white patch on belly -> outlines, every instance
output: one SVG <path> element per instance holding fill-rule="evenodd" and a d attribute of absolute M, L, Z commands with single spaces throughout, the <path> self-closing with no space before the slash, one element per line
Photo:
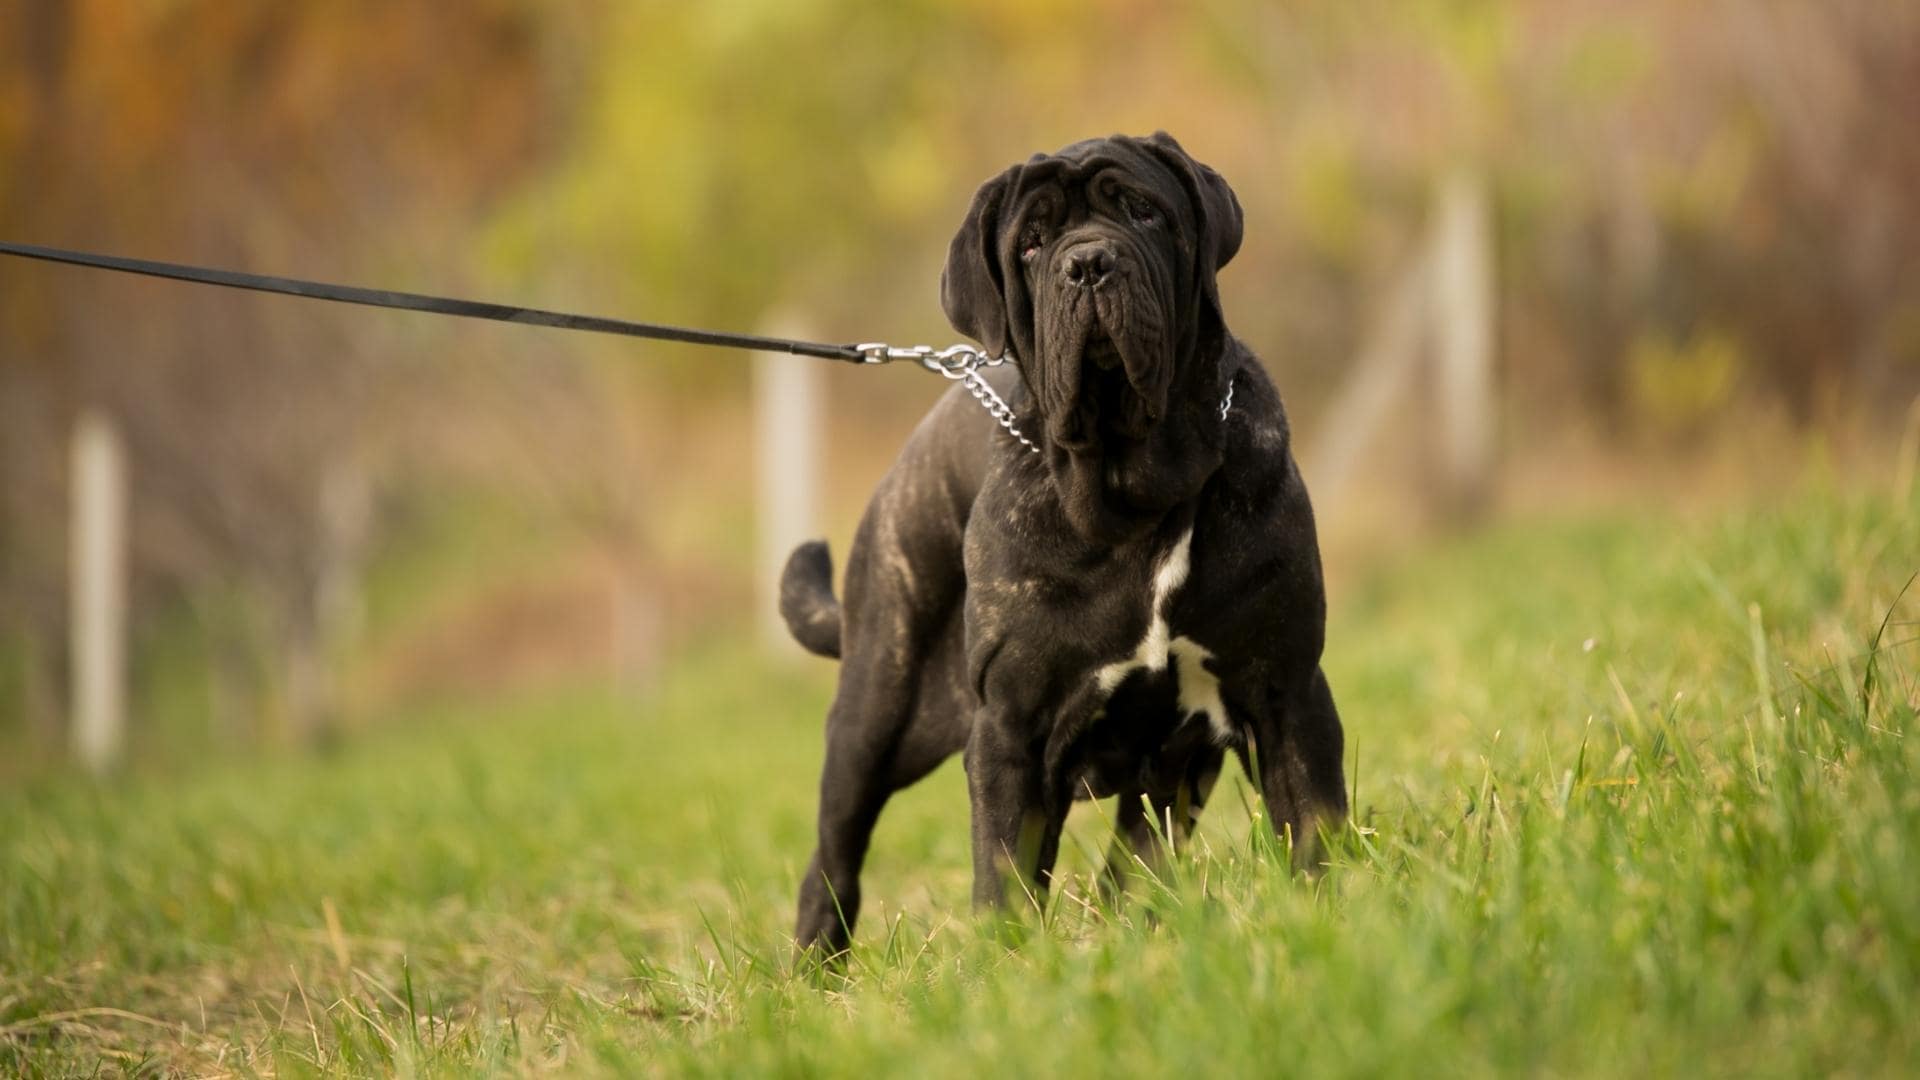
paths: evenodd
<path fill-rule="evenodd" d="M 1102 693 L 1111 694 L 1129 674 L 1140 669 L 1153 674 L 1166 670 L 1171 659 L 1173 665 L 1182 720 L 1204 713 L 1218 742 L 1230 741 L 1233 734 L 1227 711 L 1219 693 L 1219 680 L 1203 666 L 1212 656 L 1204 647 L 1186 637 L 1171 638 L 1166 612 L 1169 601 L 1189 576 L 1192 533 L 1190 528 L 1169 552 L 1154 574 L 1151 614 L 1147 631 L 1131 656 L 1102 666 L 1095 671 L 1094 681 Z"/>

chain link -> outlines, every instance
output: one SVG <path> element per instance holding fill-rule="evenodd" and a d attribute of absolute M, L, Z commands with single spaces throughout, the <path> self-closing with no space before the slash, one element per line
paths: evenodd
<path fill-rule="evenodd" d="M 961 343 L 937 350 L 930 346 L 897 347 L 881 343 L 862 343 L 853 347 L 861 354 L 861 363 L 874 365 L 900 361 L 912 361 L 951 380 L 960 382 L 972 396 L 1006 432 L 1027 448 L 1030 453 L 1039 454 L 1041 449 L 1020 431 L 1014 422 L 1014 410 L 991 386 L 980 373 L 980 369 L 999 366 L 1010 361 L 1009 356 L 991 357 L 972 346 Z M 1230 412 L 1235 380 L 1230 380 L 1218 413 L 1224 422 Z"/>
<path fill-rule="evenodd" d="M 864 343 L 855 346 L 866 364 L 882 364 L 895 361 L 912 361 L 950 380 L 958 381 L 1004 430 L 1034 454 L 1040 453 L 1039 447 L 1022 433 L 1014 422 L 1014 410 L 991 386 L 979 372 L 983 368 L 997 367 L 1010 361 L 1007 356 L 990 357 L 973 346 L 958 344 L 937 350 L 929 346 L 895 347 L 880 343 Z"/>
<path fill-rule="evenodd" d="M 959 379 L 968 391 L 1011 436 L 1027 447 L 1030 453 L 1039 454 L 1040 448 L 1018 430 L 1013 421 L 1014 411 L 993 389 L 978 372 L 977 368 L 968 368 Z"/>

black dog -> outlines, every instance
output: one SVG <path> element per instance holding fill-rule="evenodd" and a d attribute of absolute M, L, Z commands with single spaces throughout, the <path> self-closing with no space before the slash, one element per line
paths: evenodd
<path fill-rule="evenodd" d="M 1089 140 L 1015 166 L 981 187 L 951 247 L 941 289 L 954 328 L 1018 362 L 1018 379 L 998 368 L 992 383 L 1037 451 L 1013 437 L 957 387 L 932 408 L 876 491 L 851 546 L 843 608 L 833 599 L 826 545 L 802 544 L 783 573 L 781 609 L 796 638 L 812 652 L 844 659 L 828 722 L 816 852 L 801 884 L 796 942 L 833 954 L 846 949 L 860 903 L 859 874 L 878 815 L 889 796 L 963 748 L 971 792 L 975 906 L 1001 904 L 1009 865 L 1036 897 L 1046 889 L 1070 801 L 1119 793 L 1119 833 L 1107 872 L 1117 884 L 1133 854 L 1155 858 L 1155 823 L 1170 821 L 1178 839 L 1190 832 L 1231 745 L 1259 782 L 1273 827 L 1292 839 L 1297 863 L 1312 865 L 1318 829 L 1345 817 L 1341 724 L 1320 669 L 1326 607 L 1314 523 L 1279 396 L 1254 356 L 1226 332 L 1214 278 L 1241 244 L 1242 212 L 1226 182 L 1164 134 Z"/>

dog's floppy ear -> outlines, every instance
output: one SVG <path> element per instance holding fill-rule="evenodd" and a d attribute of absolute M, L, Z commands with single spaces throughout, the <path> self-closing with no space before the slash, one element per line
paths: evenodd
<path fill-rule="evenodd" d="M 941 281 L 941 297 L 944 311 L 954 329 L 984 345 L 989 355 L 997 357 L 1008 352 L 1009 334 L 1005 289 L 998 248 L 1002 214 L 1013 191 L 1022 166 L 1016 165 L 979 187 L 962 225 L 952 240 Z"/>
<path fill-rule="evenodd" d="M 1208 297 L 1218 310 L 1218 297 L 1213 275 L 1229 262 L 1239 249 L 1243 236 L 1243 215 L 1236 196 L 1226 182 L 1217 172 L 1189 156 L 1173 137 L 1162 131 L 1151 136 L 1145 143 L 1181 178 L 1198 218 L 1198 270 Z"/>

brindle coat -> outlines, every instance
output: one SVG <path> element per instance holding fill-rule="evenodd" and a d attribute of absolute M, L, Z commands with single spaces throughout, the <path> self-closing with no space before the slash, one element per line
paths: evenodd
<path fill-rule="evenodd" d="M 1214 277 L 1241 243 L 1241 209 L 1225 182 L 1163 134 L 1084 141 L 1009 169 L 981 187 L 950 249 L 942 300 L 954 328 L 1019 363 L 991 376 L 1041 453 L 1028 452 L 957 387 L 931 409 L 878 487 L 853 541 L 841 605 L 833 599 L 825 544 L 797 548 L 783 577 L 782 611 L 802 645 L 843 662 L 828 720 L 816 851 L 802 881 L 796 935 L 799 947 L 844 951 L 860 906 L 859 874 L 874 825 L 887 798 L 963 749 L 971 794 L 975 905 L 1004 903 L 1009 867 L 1037 897 L 1046 889 L 1071 800 L 1121 795 L 1109 878 L 1117 883 L 1134 855 L 1155 858 L 1155 818 L 1189 833 L 1231 745 L 1258 782 L 1274 827 L 1294 839 L 1297 862 L 1313 863 L 1317 830 L 1345 817 L 1341 726 L 1320 664 L 1326 609 L 1314 522 L 1279 396 L 1260 364 L 1225 328 Z"/>

